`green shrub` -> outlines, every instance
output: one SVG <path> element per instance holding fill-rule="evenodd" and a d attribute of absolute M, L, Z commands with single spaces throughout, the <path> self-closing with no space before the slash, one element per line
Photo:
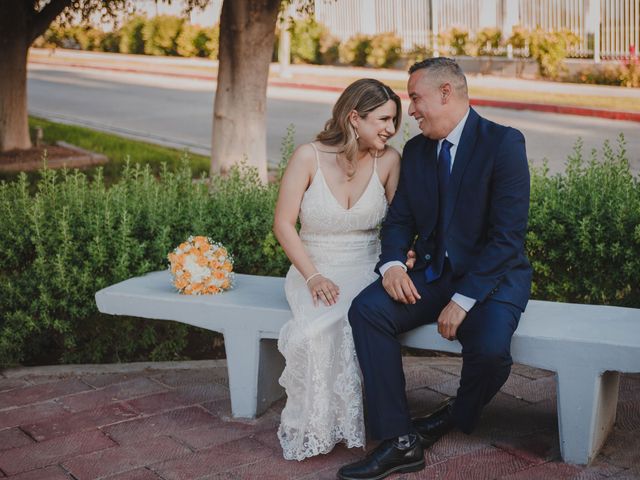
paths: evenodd
<path fill-rule="evenodd" d="M 573 76 L 572 81 L 579 83 L 592 84 L 612 85 L 617 86 L 621 85 L 621 70 L 619 65 L 607 64 L 602 66 L 592 65 L 581 69 Z"/>
<path fill-rule="evenodd" d="M 537 61 L 539 73 L 542 77 L 553 79 L 559 79 L 567 70 L 564 61 L 570 48 L 578 43 L 579 39 L 576 35 L 569 31 L 549 32 L 539 29 L 531 33 L 530 40 L 530 48 L 531 56 Z"/>
<path fill-rule="evenodd" d="M 625 87 L 631 87 L 636 88 L 640 87 L 640 58 L 633 56 L 631 56 L 620 64 L 620 84 Z"/>
<path fill-rule="evenodd" d="M 100 45 L 100 50 L 106 52 L 119 53 L 121 38 L 119 31 L 112 31 L 110 32 L 106 32 L 101 40 Z"/>
<path fill-rule="evenodd" d="M 104 31 L 88 26 L 62 26 L 59 24 L 53 24 L 47 30 L 34 44 L 34 46 L 41 47 L 55 47 L 84 50 L 100 50 L 101 44 L 105 35 Z"/>
<path fill-rule="evenodd" d="M 392 33 L 383 33 L 373 36 L 371 42 L 371 48 L 370 52 L 367 56 L 367 63 L 372 66 L 378 68 L 386 68 L 391 67 L 400 59 L 402 41 L 399 37 Z"/>
<path fill-rule="evenodd" d="M 300 19 L 292 19 L 289 28 L 291 43 L 291 58 L 294 63 L 302 63 L 321 64 L 321 53 L 320 49 L 322 37 L 328 33 L 327 28 L 317 22 L 311 17 L 307 17 Z"/>
<path fill-rule="evenodd" d="M 616 152 L 605 142 L 601 161 L 594 150 L 590 162 L 585 162 L 582 153 L 582 141 L 578 142 L 567 163 L 565 173 L 549 176 L 546 169 L 533 171 L 532 179 L 530 217 L 527 238 L 527 249 L 534 271 L 532 298 L 560 301 L 640 307 L 640 183 L 631 174 L 622 136 Z"/>
<path fill-rule="evenodd" d="M 206 43 L 206 48 L 209 52 L 208 56 L 213 59 L 217 59 L 219 55 L 219 47 L 220 27 L 218 23 L 213 27 L 209 28 L 205 28 L 204 31 L 208 39 Z"/>
<path fill-rule="evenodd" d="M 33 46 L 37 48 L 52 48 L 61 47 L 60 40 L 62 31 L 62 27 L 55 23 L 52 23 L 46 31 L 33 42 Z"/>
<path fill-rule="evenodd" d="M 511 36 L 507 39 L 507 43 L 512 45 L 514 49 L 525 49 L 528 45 L 530 37 L 530 32 L 524 28 L 520 26 L 514 26 L 512 30 Z"/>
<path fill-rule="evenodd" d="M 176 42 L 177 47 L 176 49 L 178 54 L 185 57 L 217 57 L 217 39 L 214 43 L 213 35 L 217 34 L 213 28 L 204 29 L 198 26 L 188 24 L 184 24 Z M 212 52 L 212 47 L 215 48 L 215 52 Z"/>
<path fill-rule="evenodd" d="M 371 43 L 372 39 L 369 35 L 359 34 L 350 38 L 339 46 L 339 59 L 341 63 L 357 66 L 365 66 L 367 62 L 367 58 L 371 51 Z"/>
<path fill-rule="evenodd" d="M 142 16 L 133 16 L 126 22 L 125 22 L 120 30 L 120 40 L 119 49 L 121 53 L 138 54 L 143 54 L 145 50 L 143 31 L 146 21 L 146 17 Z"/>
<path fill-rule="evenodd" d="M 425 46 L 414 44 L 411 50 L 404 55 L 406 59 L 409 66 L 410 66 L 417 62 L 424 60 L 433 56 L 433 51 L 430 46 Z"/>
<path fill-rule="evenodd" d="M 500 46 L 502 39 L 502 33 L 500 29 L 495 27 L 486 27 L 477 32 L 475 42 L 478 55 L 493 55 Z"/>
<path fill-rule="evenodd" d="M 453 55 L 464 55 L 468 53 L 466 49 L 470 46 L 469 41 L 469 32 L 466 27 L 458 26 L 454 26 L 439 35 L 439 39 L 441 47 L 447 46 Z"/>
<path fill-rule="evenodd" d="M 163 56 L 164 55 L 177 55 L 177 41 L 185 22 L 184 18 L 168 15 L 158 15 L 148 20 L 145 24 L 142 31 L 144 42 L 144 51 L 146 54 Z"/>
<path fill-rule="evenodd" d="M 80 172 L 44 170 L 35 188 L 23 173 L 17 181 L 0 183 L 0 253 L 3 259 L 0 273 L 0 364 L 78 362 L 106 362 L 184 358 L 189 334 L 194 330 L 178 324 L 100 315 L 95 308 L 94 293 L 103 287 L 133 276 L 166 268 L 166 254 L 190 234 L 204 234 L 224 243 L 236 257 L 236 272 L 283 275 L 289 265 L 271 231 L 273 210 L 277 191 L 275 186 L 262 186 L 255 171 L 237 168 L 226 178 L 215 178 L 211 185 L 194 181 L 187 165 L 176 172 L 164 170 L 157 180 L 147 167 L 126 167 L 120 180 L 108 189 L 100 174 L 90 181 Z"/>
<path fill-rule="evenodd" d="M 103 39 L 105 34 L 102 30 L 95 28 L 86 26 L 84 27 L 73 27 L 71 30 L 74 37 L 78 43 L 81 50 L 99 51 Z"/>
<path fill-rule="evenodd" d="M 326 65 L 333 65 L 338 63 L 339 59 L 339 54 L 340 40 L 332 35 L 327 31 L 320 37 L 320 60 L 321 64 Z"/>

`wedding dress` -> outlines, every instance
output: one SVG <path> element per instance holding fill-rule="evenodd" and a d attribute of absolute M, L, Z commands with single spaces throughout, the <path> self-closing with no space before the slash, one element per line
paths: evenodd
<path fill-rule="evenodd" d="M 347 314 L 352 300 L 358 293 L 378 277 L 374 270 L 380 251 L 378 228 L 386 212 L 387 202 L 384 189 L 377 172 L 377 157 L 369 181 L 362 195 L 351 208 L 347 209 L 340 204 L 332 193 L 321 170 L 316 146 L 311 144 L 316 151 L 317 169 L 312 181 L 303 197 L 299 216 L 301 225 L 300 236 L 307 252 L 319 272 L 339 286 L 340 292 L 338 302 L 330 307 L 320 303 L 316 308 L 304 278 L 292 264 L 285 281 L 285 292 L 294 317 L 283 326 L 279 336 L 278 347 L 286 360 L 286 366 L 279 381 L 287 392 L 287 402 L 282 412 L 278 435 L 286 459 L 302 460 L 308 457 L 329 452 L 338 442 L 343 442 L 349 447 L 363 447 L 365 440 L 361 377 Z"/>

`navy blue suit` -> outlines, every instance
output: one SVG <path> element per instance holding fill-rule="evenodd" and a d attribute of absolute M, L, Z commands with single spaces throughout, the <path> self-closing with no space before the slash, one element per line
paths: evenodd
<path fill-rule="evenodd" d="M 478 300 L 456 332 L 463 349 L 463 364 L 460 383 L 454 408 L 454 422 L 462 431 L 469 432 L 475 427 L 482 408 L 497 392 L 507 379 L 511 365 L 510 346 L 511 338 L 529 298 L 532 271 L 523 249 L 528 217 L 530 183 L 524 137 L 519 131 L 486 120 L 471 109 L 464 127 L 451 172 L 442 222 L 447 258 L 441 278 L 427 284 L 425 270 L 435 256 L 438 218 L 437 141 L 419 135 L 411 139 L 404 148 L 398 188 L 381 230 L 382 250 L 378 267 L 392 260 L 405 262 L 407 251 L 413 246 L 417 256 L 416 264 L 409 274 L 422 298 L 414 305 L 405 305 L 395 301 L 386 293 L 380 280 L 370 285 L 355 299 L 349 312 L 356 348 L 364 379 L 368 430 L 373 439 L 387 439 L 413 431 L 407 404 L 398 335 L 421 325 L 437 321 L 439 314 L 455 292 Z"/>

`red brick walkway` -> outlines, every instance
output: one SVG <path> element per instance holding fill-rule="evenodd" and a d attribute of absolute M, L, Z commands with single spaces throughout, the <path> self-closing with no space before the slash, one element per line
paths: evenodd
<path fill-rule="evenodd" d="M 235 421 L 231 419 L 226 370 L 223 361 L 160 364 L 132 364 L 92 367 L 81 366 L 6 370 L 0 374 L 0 477 L 15 480 L 104 479 L 119 480 L 274 479 L 333 479 L 338 466 L 361 457 L 362 451 L 339 447 L 329 454 L 302 462 L 289 462 L 282 459 L 276 432 L 282 401 L 275 405 L 264 415 L 254 421 Z M 621 383 L 616 426 L 599 456 L 589 468 L 568 465 L 560 461 L 557 428 L 554 376 L 549 372 L 516 365 L 510 379 L 486 410 L 477 432 L 470 436 L 454 432 L 445 436 L 426 453 L 427 468 L 418 474 L 391 477 L 406 479 L 617 479 L 640 479 L 640 375 L 623 375 Z M 460 359 L 405 357 L 405 364 L 410 404 L 416 414 L 427 412 L 456 389 L 460 367 Z"/>

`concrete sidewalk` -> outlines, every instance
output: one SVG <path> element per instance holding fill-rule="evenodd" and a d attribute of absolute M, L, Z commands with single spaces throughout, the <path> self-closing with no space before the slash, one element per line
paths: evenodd
<path fill-rule="evenodd" d="M 362 450 L 337 447 L 331 453 L 301 462 L 283 460 L 276 433 L 283 401 L 277 403 L 258 419 L 241 421 L 231 419 L 226 367 L 224 360 L 218 361 L 19 368 L 4 370 L 0 376 L 0 476 L 13 480 L 106 479 L 115 480 L 278 479 L 334 479 L 338 467 L 362 456 Z M 506 385 L 486 409 L 478 430 L 469 436 L 454 432 L 443 437 L 426 454 L 427 468 L 418 474 L 391 476 L 400 479 L 605 479 L 640 479 L 640 375 L 622 375 L 616 425 L 597 459 L 588 468 L 560 462 L 557 427 L 555 381 L 553 373 L 516 364 Z M 426 413 L 457 388 L 461 363 L 459 358 L 404 357 L 410 406 L 415 414 Z"/>

